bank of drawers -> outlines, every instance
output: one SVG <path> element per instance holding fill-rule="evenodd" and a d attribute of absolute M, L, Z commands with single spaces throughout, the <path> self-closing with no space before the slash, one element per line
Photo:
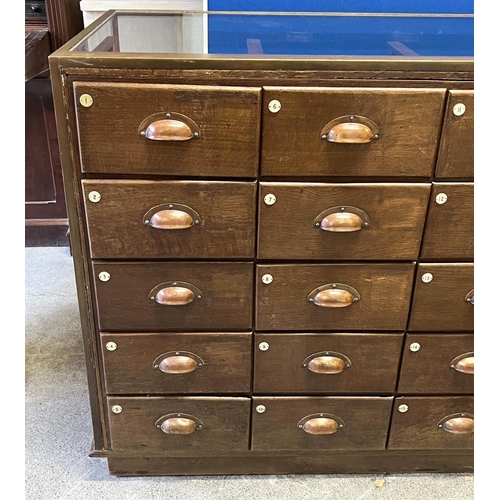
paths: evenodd
<path fill-rule="evenodd" d="M 230 87 L 78 82 L 74 86 L 77 109 L 83 196 L 101 350 L 112 450 L 148 453 L 179 453 L 293 450 L 468 449 L 473 439 L 473 209 L 473 92 L 439 89 Z M 78 104 L 81 94 L 91 94 L 94 104 L 88 108 Z M 456 112 L 456 104 L 465 104 L 466 113 Z"/>

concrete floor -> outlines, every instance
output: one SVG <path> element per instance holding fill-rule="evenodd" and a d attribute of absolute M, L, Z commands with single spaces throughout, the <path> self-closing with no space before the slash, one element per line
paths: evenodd
<path fill-rule="evenodd" d="M 456 474 L 394 475 L 383 476 L 365 475 L 253 476 L 127 478 L 118 479 L 108 476 L 106 460 L 87 458 L 92 435 L 81 337 L 72 261 L 67 248 L 26 248 L 26 499 L 41 500 L 75 499 L 80 500 L 108 499 L 131 500 L 167 499 L 172 500 L 246 499 L 327 500 L 374 500 L 383 499 L 406 500 L 473 500 L 473 478 L 469 475 Z"/>

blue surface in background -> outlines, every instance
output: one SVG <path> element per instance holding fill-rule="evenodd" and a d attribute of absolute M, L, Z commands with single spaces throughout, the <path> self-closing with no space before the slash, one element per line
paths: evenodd
<path fill-rule="evenodd" d="M 473 56 L 473 19 L 447 18 L 313 17 L 275 16 L 223 16 L 215 15 L 208 18 L 209 42 L 209 53 L 248 54 L 247 39 L 259 39 L 265 54 L 294 55 L 390 55 L 395 53 L 387 43 L 393 41 L 400 42 L 413 51 L 423 56 Z M 473 13 L 473 0 L 440 1 L 423 1 L 417 2 L 390 0 L 369 1 L 365 0 L 337 1 L 320 0 L 312 2 L 295 0 L 267 2 L 260 0 L 250 2 L 242 0 L 208 0 L 209 11 L 339 12 L 442 13 Z"/>
<path fill-rule="evenodd" d="M 474 6 L 473 0 L 422 0 L 418 1 L 410 0 L 291 0 L 208 0 L 208 10 L 215 11 L 249 11 L 280 12 L 376 12 L 407 13 L 467 13 L 472 14 Z"/>

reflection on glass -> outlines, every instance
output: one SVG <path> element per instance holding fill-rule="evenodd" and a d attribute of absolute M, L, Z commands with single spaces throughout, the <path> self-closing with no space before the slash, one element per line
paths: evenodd
<path fill-rule="evenodd" d="M 473 56 L 473 19 L 472 15 L 366 14 L 293 14 L 199 13 L 138 14 L 117 13 L 72 50 L 95 52 L 136 52 L 178 54 L 213 54 L 267 56 L 392 56 Z"/>

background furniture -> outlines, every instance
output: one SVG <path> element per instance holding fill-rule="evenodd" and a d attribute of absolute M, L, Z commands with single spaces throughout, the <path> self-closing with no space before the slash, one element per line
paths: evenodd
<path fill-rule="evenodd" d="M 465 55 L 395 57 L 388 42 L 379 48 L 384 54 L 359 59 L 325 53 L 318 59 L 304 48 L 302 55 L 282 57 L 278 45 L 262 44 L 265 55 L 140 53 L 149 30 L 125 56 L 120 52 L 122 30 L 149 14 L 109 13 L 50 58 L 65 181 L 73 187 L 68 203 L 94 425 L 93 456 L 107 457 L 112 475 L 470 471 L 473 465 L 473 123 L 473 66 L 467 29 L 454 35 Z M 274 25 L 276 33 L 286 32 L 289 16 L 248 15 L 248 27 Z M 199 14 L 154 15 L 158 23 L 178 20 L 180 47 L 190 34 L 183 20 Z M 440 48 L 439 34 L 419 31 L 414 44 Z M 317 15 L 323 29 L 339 22 L 356 25 L 357 18 Z M 254 29 L 240 34 L 243 44 L 254 48 Z M 472 23 L 472 17 L 440 19 L 450 25 Z M 293 18 L 313 27 L 307 15 Z M 387 31 L 387 42 L 395 41 L 393 30 Z M 310 51 L 317 51 L 312 31 Z"/>
<path fill-rule="evenodd" d="M 25 242 L 26 246 L 55 246 L 68 244 L 67 232 L 68 228 L 56 126 L 55 122 L 51 86 L 48 71 L 48 55 L 81 30 L 83 26 L 77 0 L 25 0 Z"/>

